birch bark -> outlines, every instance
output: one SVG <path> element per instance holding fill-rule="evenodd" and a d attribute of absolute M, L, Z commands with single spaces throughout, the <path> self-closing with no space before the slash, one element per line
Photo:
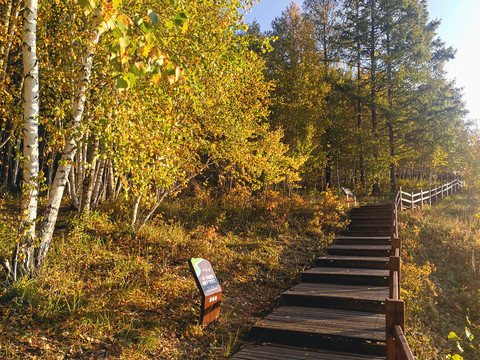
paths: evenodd
<path fill-rule="evenodd" d="M 36 40 L 37 18 L 38 0 L 25 0 L 25 7 L 23 17 L 23 27 L 22 42 L 24 84 L 23 91 L 23 155 L 25 159 L 23 174 L 24 185 L 23 210 L 22 218 L 19 230 L 19 241 L 13 252 L 11 263 L 7 260 L 5 264 L 8 272 L 16 282 L 18 276 L 25 276 L 31 274 L 34 265 L 35 223 L 37 216 L 37 208 L 38 186 L 37 180 L 39 167 L 38 138 L 39 94 L 39 85 L 38 62 L 36 51 Z"/>
<path fill-rule="evenodd" d="M 78 84 L 76 91 L 72 108 L 72 121 L 68 130 L 66 141 L 63 151 L 48 200 L 43 222 L 42 222 L 39 236 L 40 244 L 35 250 L 35 269 L 37 272 L 41 270 L 45 261 L 51 242 L 56 221 L 67 181 L 74 159 L 77 149 L 77 145 L 82 136 L 81 129 L 82 120 L 85 107 L 86 95 L 90 85 L 92 67 L 95 48 L 104 30 L 102 26 L 103 19 L 102 12 L 102 6 L 100 5 L 95 9 L 92 21 L 92 34 L 82 58 L 82 67 Z"/>

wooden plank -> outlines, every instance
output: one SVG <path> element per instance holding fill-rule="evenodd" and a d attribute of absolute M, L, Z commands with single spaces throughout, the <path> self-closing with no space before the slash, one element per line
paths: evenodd
<path fill-rule="evenodd" d="M 390 236 L 349 236 L 339 235 L 335 237 L 336 240 L 345 239 L 365 240 L 371 240 L 369 239 L 376 240 L 390 240 Z"/>
<path fill-rule="evenodd" d="M 328 248 L 337 249 L 346 249 L 351 250 L 349 249 L 356 250 L 373 250 L 390 251 L 390 245 L 363 245 L 360 244 L 356 245 L 332 245 Z"/>
<path fill-rule="evenodd" d="M 320 274 L 333 274 L 356 275 L 361 276 L 365 275 L 369 276 L 388 277 L 390 271 L 382 269 L 373 269 L 351 268 L 338 268 L 320 267 L 316 267 L 308 270 L 303 273 Z"/>
<path fill-rule="evenodd" d="M 269 327 L 322 335 L 334 335 L 345 336 L 372 341 L 385 341 L 385 316 L 377 314 L 363 312 L 332 309 L 299 307 L 293 306 L 282 306 L 257 323 L 255 326 L 261 328 Z"/>
<path fill-rule="evenodd" d="M 333 350 L 348 349 L 352 352 L 366 353 L 380 355 L 384 355 L 386 351 L 385 342 L 385 317 L 382 315 L 364 312 L 333 309 L 299 307 L 293 306 L 282 306 L 252 327 L 251 334 L 258 337 L 264 341 L 269 341 L 289 345 L 298 345 Z"/>
<path fill-rule="evenodd" d="M 316 259 L 316 265 L 322 267 L 344 267 L 363 268 L 384 269 L 388 269 L 389 257 L 378 257 L 356 256 L 329 255 L 325 256 Z"/>
<path fill-rule="evenodd" d="M 388 285 L 388 277 L 389 271 L 384 269 L 347 268 L 323 267 L 316 267 L 301 273 L 303 283 L 304 282 L 329 283 L 348 284 L 358 285 L 363 284 L 382 286 Z"/>
<path fill-rule="evenodd" d="M 362 238 L 354 237 L 340 237 L 335 239 L 335 245 L 390 245 L 390 237 L 377 238 L 373 237 L 369 238 L 370 237 L 360 237 Z"/>
<path fill-rule="evenodd" d="M 399 354 L 399 358 L 403 360 L 413 360 L 415 359 L 409 345 L 403 332 L 401 326 L 397 325 L 395 325 L 393 331 L 396 345 L 397 353 Z"/>
<path fill-rule="evenodd" d="M 350 223 L 348 227 L 349 230 L 357 229 L 361 230 L 368 229 L 374 231 L 389 230 L 391 225 L 391 221 L 387 224 L 377 224 L 369 222 L 362 222 Z"/>
<path fill-rule="evenodd" d="M 388 287 L 362 286 L 332 284 L 302 283 L 286 291 L 284 294 L 297 295 L 305 295 L 329 297 L 349 299 L 353 301 L 360 300 L 367 300 L 384 302 L 388 296 Z"/>
<path fill-rule="evenodd" d="M 343 235 L 352 236 L 386 236 L 391 235 L 391 229 L 387 230 L 387 229 L 383 230 L 367 229 L 365 230 L 353 230 L 355 231 L 347 230 L 341 231 L 342 236 Z"/>
<path fill-rule="evenodd" d="M 381 257 L 389 256 L 391 250 L 390 245 L 342 245 L 332 245 L 327 248 L 327 254 L 334 255 L 340 255 L 347 256 L 349 255 L 354 256 L 383 256 Z"/>
<path fill-rule="evenodd" d="M 235 360 L 314 360 L 385 360 L 385 357 L 381 357 L 372 355 L 363 355 L 314 349 L 308 348 L 290 347 L 270 344 L 260 345 L 250 345 L 245 346 L 236 354 L 230 359 Z"/>
<path fill-rule="evenodd" d="M 290 289 L 282 294 L 284 304 L 290 306 L 304 306 L 330 308 L 380 313 L 385 313 L 385 302 L 389 291 L 388 287 L 384 287 L 361 285 L 347 285 L 335 284 L 313 283 L 302 283 Z"/>

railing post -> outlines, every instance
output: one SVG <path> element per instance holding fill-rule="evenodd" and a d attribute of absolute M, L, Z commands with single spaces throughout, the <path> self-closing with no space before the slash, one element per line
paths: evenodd
<path fill-rule="evenodd" d="M 389 264 L 390 268 L 389 273 L 390 271 L 389 280 L 389 298 L 395 298 L 396 296 L 394 295 L 396 290 L 399 298 L 400 290 L 400 258 L 396 256 L 390 256 L 389 260 L 390 266 Z M 398 274 L 398 283 L 394 283 L 394 274 L 395 270 Z"/>
<path fill-rule="evenodd" d="M 419 190 L 421 191 L 421 209 L 425 208 L 424 207 L 424 200 L 423 193 L 423 189 Z"/>
<path fill-rule="evenodd" d="M 444 184 L 442 184 L 441 187 L 441 198 L 444 199 Z"/>
<path fill-rule="evenodd" d="M 412 190 L 411 195 L 411 210 L 413 213 L 414 209 L 414 193 Z"/>
<path fill-rule="evenodd" d="M 399 187 L 400 199 L 400 211 L 404 210 L 403 209 L 403 204 L 402 193 L 402 189 L 403 188 Z"/>
<path fill-rule="evenodd" d="M 394 234 L 395 238 L 398 238 L 398 205 L 395 201 L 395 223 Z M 401 204 L 400 205 L 401 207 Z"/>
<path fill-rule="evenodd" d="M 430 185 L 429 190 L 429 206 L 433 205 L 432 204 L 432 190 Z"/>
<path fill-rule="evenodd" d="M 405 306 L 403 301 L 399 300 L 391 299 L 387 299 L 386 304 L 386 334 L 387 356 L 387 360 L 395 360 L 399 359 L 395 339 L 393 333 L 395 325 L 399 325 L 405 334 Z"/>

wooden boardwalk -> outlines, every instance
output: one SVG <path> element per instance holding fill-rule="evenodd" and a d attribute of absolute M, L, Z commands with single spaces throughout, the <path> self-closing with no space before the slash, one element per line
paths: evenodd
<path fill-rule="evenodd" d="M 386 359 L 386 324 L 385 320 L 386 300 L 389 296 L 389 259 L 391 248 L 392 207 L 387 205 L 361 207 L 353 209 L 350 216 L 351 222 L 348 229 L 336 237 L 335 243 L 327 249 L 327 254 L 317 259 L 315 267 L 302 273 L 302 283 L 285 292 L 282 296 L 283 305 L 264 318 L 258 321 L 251 329 L 251 336 L 254 342 L 246 345 L 231 358 L 237 360 L 292 360 L 313 359 L 317 360 Z"/>

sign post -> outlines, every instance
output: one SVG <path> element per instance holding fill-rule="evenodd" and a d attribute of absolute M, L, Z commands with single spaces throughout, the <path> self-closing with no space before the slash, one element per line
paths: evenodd
<path fill-rule="evenodd" d="M 199 322 L 202 327 L 206 327 L 220 316 L 220 310 L 222 290 L 218 282 L 210 262 L 207 260 L 200 258 L 193 258 L 189 260 L 189 265 L 202 298 L 200 318 Z"/>

